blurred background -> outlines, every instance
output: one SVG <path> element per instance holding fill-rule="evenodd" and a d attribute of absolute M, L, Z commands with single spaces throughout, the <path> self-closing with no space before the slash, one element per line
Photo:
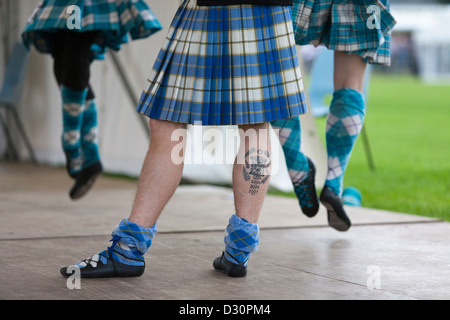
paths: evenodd
<path fill-rule="evenodd" d="M 346 186 L 353 186 L 362 193 L 362 206 L 436 217 L 450 221 L 450 130 L 450 1 L 391 0 L 391 12 L 398 22 L 392 34 L 392 67 L 371 67 L 366 99 L 368 109 L 364 136 L 358 140 L 344 181 Z M 126 45 L 113 57 L 108 53 L 105 60 L 93 62 L 91 77 L 99 108 L 100 149 L 106 174 L 129 179 L 137 179 L 148 145 L 148 134 L 144 119 L 135 112 L 135 101 L 139 97 L 180 0 L 145 0 L 162 23 L 163 30 L 144 40 L 135 41 Z M 47 55 L 40 54 L 33 49 L 29 53 L 21 97 L 17 109 L 39 164 L 64 167 L 65 163 L 60 140 L 62 128 L 60 95 L 52 72 L 52 59 Z M 6 69 L 12 59 L 11 52 L 32 12 L 41 0 L 0 0 L 0 87 L 3 83 Z M 302 118 L 303 138 L 306 153 L 318 164 L 319 173 L 317 185 L 319 190 L 324 176 L 325 156 L 324 151 L 325 117 L 310 113 Z M 30 161 L 30 154 L 9 114 L 0 109 L 12 137 L 9 144 L 3 127 L 0 131 L 0 161 Z M 183 183 L 230 184 L 231 165 L 186 165 Z M 282 157 L 277 164 L 279 168 L 271 181 L 271 193 L 283 196 L 294 196 Z M 311 78 L 311 69 L 321 49 L 307 46 L 300 49 L 307 97 Z"/>

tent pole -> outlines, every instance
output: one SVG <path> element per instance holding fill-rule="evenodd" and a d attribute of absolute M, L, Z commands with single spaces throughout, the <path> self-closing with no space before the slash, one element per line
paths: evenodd
<path fill-rule="evenodd" d="M 131 101 L 134 106 L 137 106 L 138 102 L 132 88 L 129 80 L 126 74 L 125 70 L 116 53 L 109 51 L 110 55 L 115 66 L 117 70 L 120 75 L 120 78 L 126 90 Z M 150 137 L 150 131 L 148 126 L 148 122 L 142 117 L 138 115 L 141 123 L 148 137 L 149 139 Z"/>

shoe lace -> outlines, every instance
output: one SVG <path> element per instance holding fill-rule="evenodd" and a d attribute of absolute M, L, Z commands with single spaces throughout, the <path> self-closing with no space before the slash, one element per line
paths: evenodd
<path fill-rule="evenodd" d="M 88 258 L 81 261 L 80 263 L 84 263 L 86 266 L 90 265 L 95 268 L 96 267 L 97 267 L 98 262 L 100 259 L 100 255 L 98 254 L 94 254 L 94 255 Z"/>
<path fill-rule="evenodd" d="M 116 249 L 114 248 L 122 237 L 120 236 L 114 235 L 110 241 L 113 244 L 109 247 L 107 247 L 107 253 L 112 259 L 113 255 L 112 253 L 114 253 L 116 255 L 121 256 L 122 259 L 129 260 L 140 261 L 140 259 L 143 255 L 140 257 L 136 258 L 132 258 L 126 255 L 120 245 L 118 247 L 120 248 Z"/>
<path fill-rule="evenodd" d="M 88 258 L 81 261 L 82 264 L 83 262 L 86 266 L 90 265 L 95 268 L 100 260 L 100 257 L 103 256 L 107 258 L 109 257 L 107 256 L 112 256 L 112 250 L 113 252 L 115 246 L 118 242 L 120 239 L 120 237 L 118 236 L 113 236 L 113 238 L 109 241 L 112 242 L 113 242 L 111 246 L 107 247 L 107 255 L 104 255 L 103 252 L 98 254 L 94 254 L 94 255 Z"/>
<path fill-rule="evenodd" d="M 117 252 L 114 248 L 117 244 L 121 238 L 120 236 L 115 235 L 111 238 L 110 242 L 112 242 L 111 246 L 107 247 L 107 251 L 108 255 L 112 257 L 112 253 L 115 252 Z"/>
<path fill-rule="evenodd" d="M 301 205 L 302 206 L 310 208 L 313 206 L 312 200 L 312 196 L 309 184 L 303 183 L 296 187 L 297 195 L 299 199 L 299 201 Z"/>

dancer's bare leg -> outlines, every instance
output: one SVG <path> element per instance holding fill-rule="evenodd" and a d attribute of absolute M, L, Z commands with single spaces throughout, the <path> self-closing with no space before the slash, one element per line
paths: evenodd
<path fill-rule="evenodd" d="M 271 152 L 269 123 L 262 123 L 262 124 L 239 126 L 241 143 L 233 168 L 233 188 L 235 203 L 236 215 L 252 223 L 256 223 L 258 219 L 269 184 L 271 169 Z"/>
<path fill-rule="evenodd" d="M 173 162 L 173 150 L 179 150 L 180 141 L 172 141 L 172 134 L 174 130 L 181 129 L 186 133 L 186 125 L 172 122 L 150 119 L 151 140 L 150 145 L 145 158 L 140 176 L 135 199 L 129 220 L 143 227 L 149 228 L 154 225 L 168 201 L 169 201 L 178 186 L 182 176 L 184 162 L 179 163 Z M 183 144 L 187 143 L 185 134 L 183 138 Z"/>
<path fill-rule="evenodd" d="M 365 71 L 366 67 L 366 63 L 360 56 L 353 54 L 348 54 L 344 52 L 339 51 L 335 51 L 334 56 L 334 90 L 336 91 L 345 88 L 350 88 L 355 90 L 361 92 L 363 91 Z"/>
<path fill-rule="evenodd" d="M 229 219 L 229 223 L 226 229 L 225 244 L 225 249 L 220 257 L 216 258 L 213 263 L 214 268 L 219 271 L 223 272 L 232 277 L 244 277 L 247 273 L 247 264 L 251 254 L 258 249 L 259 237 L 259 228 L 257 223 L 269 183 L 271 168 L 271 153 L 269 129 L 269 123 L 252 125 L 245 125 L 239 126 L 239 132 L 241 143 L 233 167 L 233 188 L 236 214 Z"/>

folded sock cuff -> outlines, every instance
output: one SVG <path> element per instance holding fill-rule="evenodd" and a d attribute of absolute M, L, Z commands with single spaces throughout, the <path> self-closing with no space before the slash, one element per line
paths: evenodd
<path fill-rule="evenodd" d="M 259 241 L 259 227 L 257 224 L 251 223 L 246 220 L 241 218 L 236 215 L 234 215 L 229 219 L 229 223 L 226 229 L 227 233 L 225 237 L 225 243 L 227 247 L 235 249 L 246 253 L 250 253 L 254 252 L 258 249 Z"/>
<path fill-rule="evenodd" d="M 345 110 L 347 114 L 348 113 L 355 114 L 361 114 L 363 117 L 365 113 L 365 107 L 364 96 L 359 91 L 349 88 L 345 88 L 334 91 L 332 101 L 330 107 L 330 113 L 335 114 L 339 114 L 341 109 Z"/>
<path fill-rule="evenodd" d="M 142 255 L 146 253 L 151 246 L 152 240 L 157 232 L 156 223 L 150 228 L 145 228 L 134 223 L 129 221 L 128 219 L 123 219 L 117 227 L 113 230 L 112 235 L 114 237 L 120 237 L 120 242 L 128 246 L 129 247 L 136 248 Z"/>

